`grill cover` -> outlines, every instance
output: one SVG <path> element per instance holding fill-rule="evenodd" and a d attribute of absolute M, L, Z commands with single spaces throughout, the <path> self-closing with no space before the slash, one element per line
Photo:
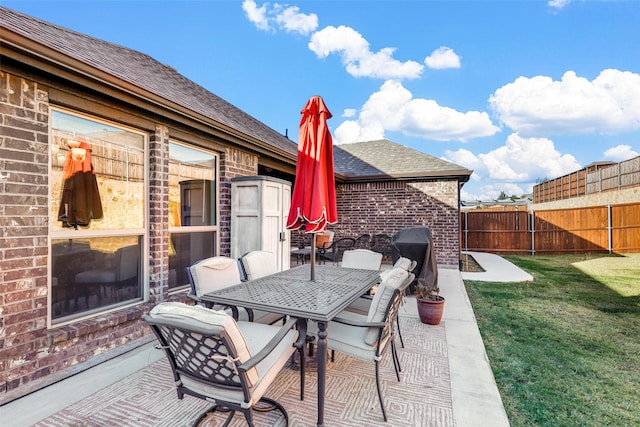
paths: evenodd
<path fill-rule="evenodd" d="M 394 263 L 401 257 L 405 257 L 418 262 L 414 271 L 416 275 L 416 281 L 410 285 L 410 292 L 414 293 L 417 281 L 422 286 L 426 286 L 430 288 L 437 287 L 438 279 L 438 274 L 437 265 L 431 233 L 429 227 L 413 227 L 401 230 L 394 234 L 391 239 L 391 243 L 392 259 Z"/>

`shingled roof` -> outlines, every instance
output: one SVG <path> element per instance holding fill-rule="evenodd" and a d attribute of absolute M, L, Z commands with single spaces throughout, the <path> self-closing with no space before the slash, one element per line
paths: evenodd
<path fill-rule="evenodd" d="M 296 145 L 289 139 L 253 117 L 180 74 L 173 68 L 161 63 L 150 56 L 134 50 L 67 29 L 0 6 L 0 28 L 9 31 L 95 69 L 115 77 L 125 83 L 133 85 L 214 121 L 221 125 L 222 129 L 231 130 L 258 140 L 295 157 L 297 152 Z M 7 42 L 6 33 L 3 37 L 3 44 Z M 64 66 L 71 66 L 68 61 Z"/>
<path fill-rule="evenodd" d="M 358 180 L 364 181 L 377 180 L 418 179 L 422 178 L 431 179 L 445 178 L 456 179 L 461 182 L 468 182 L 472 171 L 452 163 L 426 154 L 388 140 L 371 141 L 337 145 L 334 148 L 334 163 L 335 171 L 349 181 Z"/>
<path fill-rule="evenodd" d="M 105 83 L 104 76 L 112 77 L 109 83 L 122 90 L 136 88 L 140 97 L 146 96 L 149 102 L 159 102 L 170 110 L 176 105 L 182 107 L 193 118 L 207 117 L 209 125 L 284 157 L 288 162 L 296 163 L 297 147 L 293 141 L 199 85 L 180 74 L 174 69 L 141 52 L 70 30 L 0 6 L 0 27 L 3 44 L 50 61 L 56 65 Z M 458 179 L 461 183 L 468 181 L 471 171 L 456 165 L 387 140 L 380 140 L 334 146 L 335 171 L 339 179 L 351 181 L 436 178 Z"/>

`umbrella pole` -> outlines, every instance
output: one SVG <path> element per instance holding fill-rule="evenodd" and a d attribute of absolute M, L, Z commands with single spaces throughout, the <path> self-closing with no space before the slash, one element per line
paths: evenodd
<path fill-rule="evenodd" d="M 311 280 L 315 282 L 315 274 L 316 270 L 315 266 L 316 262 L 316 251 L 317 253 L 316 244 L 316 233 L 312 233 L 312 242 L 310 260 L 311 266 Z"/>

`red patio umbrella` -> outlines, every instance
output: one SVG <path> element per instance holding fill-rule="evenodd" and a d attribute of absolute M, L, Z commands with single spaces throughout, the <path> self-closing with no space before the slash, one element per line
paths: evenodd
<path fill-rule="evenodd" d="M 298 153 L 296 168 L 296 177 L 287 224 L 288 229 L 302 229 L 307 233 L 312 233 L 311 270 L 311 279 L 315 281 L 315 242 L 316 234 L 324 232 L 328 224 L 333 224 L 337 222 L 337 212 L 333 156 L 332 138 L 327 125 L 327 119 L 333 117 L 320 96 L 312 96 L 301 111 L 302 115 L 299 128 Z"/>

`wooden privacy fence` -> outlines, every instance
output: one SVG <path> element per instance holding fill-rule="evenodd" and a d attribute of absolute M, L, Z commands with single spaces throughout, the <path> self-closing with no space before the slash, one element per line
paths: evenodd
<path fill-rule="evenodd" d="M 461 250 L 511 254 L 593 253 L 625 253 L 640 252 L 640 203 L 619 205 L 537 211 L 466 211 L 461 213 Z"/>
<path fill-rule="evenodd" d="M 640 156 L 615 164 L 609 164 L 601 166 L 591 166 L 554 179 L 543 182 L 533 187 L 533 203 L 541 203 L 572 198 L 594 193 L 624 189 L 640 185 Z"/>

